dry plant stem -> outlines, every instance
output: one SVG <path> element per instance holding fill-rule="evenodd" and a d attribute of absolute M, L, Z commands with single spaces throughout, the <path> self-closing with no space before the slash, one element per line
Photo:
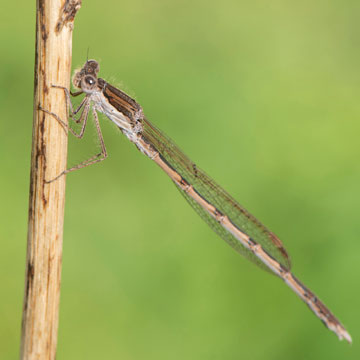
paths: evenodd
<path fill-rule="evenodd" d="M 59 307 L 62 251 L 63 222 L 65 198 L 65 176 L 50 184 L 45 183 L 45 179 L 51 179 L 66 168 L 67 144 L 67 136 L 62 127 L 47 114 L 38 110 L 40 106 L 57 114 L 63 119 L 67 119 L 66 103 L 64 92 L 51 88 L 51 84 L 58 84 L 68 88 L 71 68 L 72 32 L 74 17 L 81 4 L 81 0 L 37 0 L 36 25 L 36 44 L 33 137 L 31 161 L 31 172 L 26 269 L 21 341 L 20 359 L 55 359 L 56 353 Z"/>

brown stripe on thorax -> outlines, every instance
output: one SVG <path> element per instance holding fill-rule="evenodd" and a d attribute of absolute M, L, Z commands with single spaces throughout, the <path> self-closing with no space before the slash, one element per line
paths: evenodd
<path fill-rule="evenodd" d="M 104 95 L 111 105 L 115 107 L 118 111 L 122 113 L 131 120 L 135 121 L 139 119 L 142 114 L 142 109 L 140 105 L 136 101 L 126 94 L 120 90 L 111 85 L 104 80 L 100 78 L 98 80 L 98 84 L 102 91 Z"/>

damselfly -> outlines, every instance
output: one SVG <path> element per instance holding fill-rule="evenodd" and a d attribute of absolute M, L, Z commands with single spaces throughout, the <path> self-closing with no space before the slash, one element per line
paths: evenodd
<path fill-rule="evenodd" d="M 73 85 L 80 90 L 75 93 L 69 92 L 66 88 L 59 86 L 53 86 L 64 90 L 71 110 L 70 118 L 82 125 L 79 134 L 69 127 L 55 114 L 43 109 L 41 109 L 55 117 L 65 130 L 69 130 L 79 138 L 83 136 L 90 110 L 93 116 L 101 146 L 101 152 L 88 160 L 63 172 L 56 177 L 52 181 L 69 172 L 103 160 L 108 157 L 100 128 L 97 111 L 104 114 L 119 127 L 120 131 L 144 154 L 156 163 L 173 181 L 187 201 L 215 232 L 237 251 L 262 268 L 271 272 L 279 277 L 304 301 L 320 320 L 341 339 L 346 339 L 350 344 L 352 340 L 350 335 L 339 321 L 321 301 L 290 272 L 291 265 L 289 257 L 282 243 L 275 234 L 270 231 L 242 207 L 223 189 L 218 185 L 200 169 L 163 133 L 145 118 L 142 108 L 136 101 L 120 90 L 98 77 L 99 65 L 95 60 L 88 60 L 80 71 L 76 72 L 73 79 Z M 86 94 L 78 107 L 75 111 L 71 104 L 70 95 L 74 96 Z"/>

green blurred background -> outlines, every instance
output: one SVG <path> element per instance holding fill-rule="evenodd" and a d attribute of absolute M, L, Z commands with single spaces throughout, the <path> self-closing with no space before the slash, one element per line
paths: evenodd
<path fill-rule="evenodd" d="M 113 0 L 109 1 L 84 1 L 75 23 L 73 55 L 73 68 L 83 65 L 89 47 L 90 57 L 101 61 L 101 76 L 135 96 L 150 120 L 176 141 L 185 152 L 282 239 L 291 255 L 295 274 L 323 300 L 347 327 L 354 339 L 352 347 L 338 340 L 279 279 L 259 269 L 236 253 L 210 230 L 181 197 L 169 179 L 106 120 L 102 121 L 109 157 L 106 161 L 68 176 L 64 245 L 58 359 L 347 359 L 359 359 L 359 326 L 360 180 L 359 149 L 360 33 L 358 1 L 207 1 Z M 2 2 L 0 29 L 1 46 L 0 131 L 1 170 L 0 242 L 0 359 L 16 359 L 18 355 L 23 297 L 32 121 L 35 2 Z M 88 141 L 81 143 L 71 140 L 69 164 L 75 164 L 90 157 L 96 150 L 94 131 L 89 128 Z"/>

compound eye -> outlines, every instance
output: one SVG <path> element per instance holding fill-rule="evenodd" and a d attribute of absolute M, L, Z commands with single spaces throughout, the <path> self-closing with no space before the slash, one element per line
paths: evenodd
<path fill-rule="evenodd" d="M 91 93 L 96 90 L 97 84 L 97 79 L 93 76 L 91 75 L 87 75 L 82 78 L 81 85 L 82 90 L 87 93 Z"/>
<path fill-rule="evenodd" d="M 76 72 L 73 77 L 72 82 L 74 86 L 74 87 L 79 88 L 81 88 L 81 72 L 79 71 L 80 72 Z"/>
<path fill-rule="evenodd" d="M 89 87 L 93 87 L 96 82 L 94 78 L 95 77 L 90 76 L 86 76 L 84 80 L 85 82 Z"/>

